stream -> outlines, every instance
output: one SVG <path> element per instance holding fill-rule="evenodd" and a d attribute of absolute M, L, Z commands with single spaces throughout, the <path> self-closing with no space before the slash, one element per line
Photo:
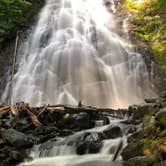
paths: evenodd
<path fill-rule="evenodd" d="M 110 125 L 102 125 L 103 121 L 96 121 L 96 127 L 92 129 L 84 130 L 86 131 L 81 131 L 69 136 L 61 138 L 52 139 L 47 142 L 40 145 L 37 145 L 32 148 L 30 156 L 35 160 L 25 163 L 19 165 L 21 166 L 122 166 L 122 158 L 120 155 L 120 153 L 127 144 L 127 138 L 131 133 L 136 131 L 139 127 L 139 125 L 137 126 L 129 124 L 124 124 L 125 119 L 120 119 L 110 118 Z M 115 158 L 115 154 L 117 155 Z"/>

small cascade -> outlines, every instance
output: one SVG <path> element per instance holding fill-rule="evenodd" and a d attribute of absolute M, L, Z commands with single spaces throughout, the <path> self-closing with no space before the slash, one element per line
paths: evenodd
<path fill-rule="evenodd" d="M 127 138 L 131 133 L 131 127 L 135 128 L 135 132 L 140 126 L 130 125 L 124 124 L 125 119 L 121 120 L 113 118 L 110 118 L 110 124 L 103 126 L 102 123 L 99 127 L 96 121 L 96 127 L 92 129 L 87 130 L 78 132 L 70 136 L 56 139 L 52 139 L 40 145 L 35 145 L 31 151 L 31 156 L 34 160 L 30 162 L 26 162 L 19 165 L 21 166 L 111 166 L 122 166 L 122 158 L 120 155 L 120 153 L 125 145 L 126 147 Z M 120 128 L 120 131 L 114 130 L 111 129 L 115 127 L 116 129 Z M 94 150 L 97 146 L 98 152 Z M 117 148 L 121 149 L 117 153 Z M 116 152 L 117 154 L 115 158 Z"/>

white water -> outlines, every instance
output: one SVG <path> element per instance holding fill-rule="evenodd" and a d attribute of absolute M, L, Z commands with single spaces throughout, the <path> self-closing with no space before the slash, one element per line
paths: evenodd
<path fill-rule="evenodd" d="M 106 129 L 112 125 L 118 125 L 121 120 L 111 119 L 111 124 L 106 126 L 97 127 L 86 131 L 82 131 L 74 134 L 65 138 L 60 138 L 60 140 L 58 141 L 49 141 L 41 145 L 38 145 L 32 149 L 31 154 L 34 160 L 30 162 L 26 162 L 19 165 L 20 166 L 122 166 L 122 159 L 120 155 L 117 158 L 114 162 L 112 160 L 120 142 L 123 141 L 123 146 L 125 146 L 127 137 L 126 132 L 129 128 L 128 127 L 124 128 L 122 124 L 121 127 L 123 133 L 123 137 L 121 137 L 114 139 L 107 139 L 103 141 L 103 145 L 99 153 L 95 154 L 91 154 L 79 155 L 76 154 L 76 143 L 80 140 L 79 138 L 87 132 L 93 133 L 94 132 L 101 132 L 105 129 Z"/>
<path fill-rule="evenodd" d="M 112 5 L 112 13 L 106 8 L 104 0 L 46 0 L 46 3 L 40 14 L 36 27 L 32 35 L 28 38 L 28 43 L 23 46 L 23 54 L 21 51 L 18 56 L 20 57 L 18 70 L 14 77 L 12 91 L 11 95 L 12 103 L 23 101 L 30 103 L 30 105 L 36 106 L 46 104 L 54 104 L 58 103 L 67 104 L 76 104 L 81 100 L 85 105 L 89 105 L 101 107 L 107 107 L 118 108 L 142 102 L 146 96 L 151 95 L 151 91 L 149 87 L 148 73 L 144 62 L 141 55 L 134 52 L 129 42 L 121 38 L 116 32 L 118 28 L 114 15 L 116 11 L 116 7 L 113 0 L 111 1 Z M 8 85 L 1 100 L 4 101 L 8 95 L 10 85 Z M 126 26 L 124 26 L 124 34 L 126 31 Z"/>

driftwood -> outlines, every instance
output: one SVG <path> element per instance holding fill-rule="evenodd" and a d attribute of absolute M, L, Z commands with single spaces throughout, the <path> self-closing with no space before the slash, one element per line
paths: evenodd
<path fill-rule="evenodd" d="M 32 124 L 36 127 L 41 127 L 42 125 L 38 118 L 43 114 L 46 112 L 56 112 L 62 114 L 74 114 L 82 112 L 85 112 L 92 115 L 93 117 L 93 114 L 97 114 L 102 116 L 106 116 L 121 119 L 123 119 L 124 116 L 127 112 L 127 110 L 115 110 L 107 108 L 105 109 L 98 108 L 81 105 L 77 106 L 65 105 L 60 104 L 56 105 L 48 105 L 48 104 L 41 107 L 29 107 L 29 105 L 27 103 L 21 102 L 14 105 L 7 105 L 0 108 L 0 112 L 6 111 L 7 110 L 11 111 L 12 115 L 16 118 L 23 110 L 26 111 L 31 120 Z"/>
<path fill-rule="evenodd" d="M 113 156 L 112 161 L 114 162 L 117 158 L 123 146 L 123 141 L 119 141 L 121 142 L 119 143 L 117 148 Z"/>
<path fill-rule="evenodd" d="M 45 112 L 48 106 L 48 105 L 49 104 L 45 105 L 43 109 L 41 110 L 37 116 L 38 117 L 43 113 Z"/>
<path fill-rule="evenodd" d="M 13 105 L 11 105 L 10 107 L 10 111 L 11 109 L 12 114 L 16 116 L 18 113 L 18 111 L 17 106 Z"/>
<path fill-rule="evenodd" d="M 4 107 L 0 108 L 0 112 L 2 112 L 10 109 L 11 106 L 9 105 L 5 105 L 7 106 L 2 106 Z"/>
<path fill-rule="evenodd" d="M 35 114 L 34 114 L 29 110 L 27 108 L 27 112 L 30 117 L 31 120 L 34 126 L 37 127 L 37 128 L 42 126 L 42 125 Z"/>

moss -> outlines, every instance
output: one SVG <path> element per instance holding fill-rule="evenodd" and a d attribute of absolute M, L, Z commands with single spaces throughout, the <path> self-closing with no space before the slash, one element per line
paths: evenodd
<path fill-rule="evenodd" d="M 161 110 L 157 113 L 156 118 L 157 122 L 159 125 L 160 126 L 164 128 L 166 128 L 166 108 L 165 108 Z"/>
<path fill-rule="evenodd" d="M 139 39 L 146 41 L 150 43 L 152 52 L 152 56 L 154 60 L 163 70 L 166 74 L 166 24 L 166 14 L 165 10 L 166 6 L 166 1 L 164 0 L 142 0 L 140 4 L 136 1 L 132 0 L 124 0 L 124 5 L 132 14 L 132 18 L 130 23 L 131 29 L 131 34 L 135 36 Z"/>
<path fill-rule="evenodd" d="M 36 1 L 28 0 L 0 0 L 0 45 L 1 45 L 0 49 L 4 47 L 4 44 L 5 46 L 7 42 L 15 37 L 17 32 L 20 31 L 24 30 L 32 19 L 34 15 L 38 13 L 39 9 L 40 9 L 44 2 L 44 0 L 34 0 Z"/>

